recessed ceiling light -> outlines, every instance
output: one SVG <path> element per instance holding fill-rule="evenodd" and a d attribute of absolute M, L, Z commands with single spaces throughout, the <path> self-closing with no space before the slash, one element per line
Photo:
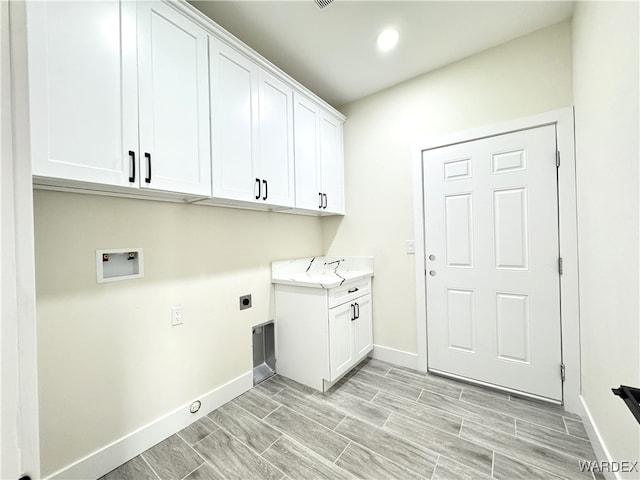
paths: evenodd
<path fill-rule="evenodd" d="M 397 30 L 393 29 L 386 29 L 379 34 L 377 38 L 377 44 L 379 49 L 383 51 L 388 51 L 392 49 L 397 43 L 399 38 L 399 34 Z"/>

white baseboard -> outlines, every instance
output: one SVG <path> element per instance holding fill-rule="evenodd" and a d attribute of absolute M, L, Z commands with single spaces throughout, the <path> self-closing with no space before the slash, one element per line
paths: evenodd
<path fill-rule="evenodd" d="M 418 358 L 417 354 L 399 350 L 379 345 L 374 345 L 372 352 L 368 355 L 372 358 L 394 364 L 400 366 L 418 370 Z"/>
<path fill-rule="evenodd" d="M 145 426 L 106 446 L 92 453 L 86 457 L 54 473 L 46 478 L 54 480 L 85 480 L 89 478 L 98 478 L 143 452 L 202 417 L 252 388 L 253 384 L 252 370 L 246 373 L 168 413 Z M 200 410 L 195 414 L 191 414 L 189 410 L 191 403 L 196 400 L 200 400 L 202 404 Z"/>
<path fill-rule="evenodd" d="M 588 407 L 581 394 L 579 397 L 582 410 L 581 415 L 583 423 L 597 459 L 599 461 L 612 462 L 612 458 L 607 448 L 599 431 Z M 604 471 L 602 473 L 607 480 L 620 480 L 621 478 L 617 472 Z"/>

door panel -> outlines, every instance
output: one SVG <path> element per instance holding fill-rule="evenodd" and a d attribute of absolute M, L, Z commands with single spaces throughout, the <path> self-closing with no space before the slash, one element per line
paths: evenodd
<path fill-rule="evenodd" d="M 526 186 L 513 189 L 493 191 L 493 212 L 495 267 L 499 269 L 527 269 L 528 265 L 528 219 L 527 190 Z"/>
<path fill-rule="evenodd" d="M 471 352 L 475 352 L 474 317 L 474 292 L 469 290 L 447 289 L 447 309 L 448 331 L 448 344 L 450 348 L 465 350 Z"/>
<path fill-rule="evenodd" d="M 423 152 L 427 289 L 428 360 L 430 369 L 460 376 L 556 400 L 562 400 L 559 302 L 557 189 L 555 159 L 555 126 L 547 126 L 458 144 Z"/>
<path fill-rule="evenodd" d="M 530 327 L 529 304 L 529 295 L 524 295 L 503 293 L 497 292 L 496 297 L 497 344 L 497 354 L 498 358 L 508 360 L 530 363 Z"/>
<path fill-rule="evenodd" d="M 461 195 L 450 195 L 445 197 L 445 219 L 446 251 L 447 266 L 452 267 L 473 267 L 473 236 L 472 213 L 472 200 L 473 198 L 471 194 L 463 194 Z"/>

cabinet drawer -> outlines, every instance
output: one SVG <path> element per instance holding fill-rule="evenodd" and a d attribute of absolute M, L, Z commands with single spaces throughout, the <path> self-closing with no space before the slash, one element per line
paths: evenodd
<path fill-rule="evenodd" d="M 371 287 L 371 278 L 367 278 L 362 280 L 347 283 L 339 287 L 333 288 L 328 291 L 328 307 L 331 308 L 350 301 L 363 295 L 370 293 Z"/>

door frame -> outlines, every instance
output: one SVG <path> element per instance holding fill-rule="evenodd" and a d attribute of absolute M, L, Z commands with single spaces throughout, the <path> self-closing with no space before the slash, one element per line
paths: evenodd
<path fill-rule="evenodd" d="M 2 271 L 0 302 L 2 317 L 0 324 L 0 355 L 2 367 L 0 374 L 0 402 L 2 406 L 0 418 L 0 478 L 18 478 L 23 474 L 35 478 L 40 478 L 39 418 L 36 325 L 34 228 L 33 199 L 29 134 L 27 52 L 25 32 L 25 2 L 12 1 L 0 3 L 0 21 L 2 36 L 0 43 L 1 99 L 2 106 L 0 179 L 2 194 L 0 233 L 0 260 Z"/>
<path fill-rule="evenodd" d="M 560 277 L 561 333 L 561 343 L 562 361 L 565 366 L 565 380 L 563 384 L 563 399 L 565 408 L 569 411 L 579 413 L 581 406 L 579 398 L 581 386 L 578 261 L 577 212 L 575 170 L 574 113 L 572 106 L 561 109 L 460 132 L 436 138 L 428 139 L 416 145 L 413 164 L 416 304 L 417 340 L 417 368 L 422 371 L 428 370 L 427 348 L 426 287 L 426 271 L 424 217 L 424 191 L 422 151 L 450 145 L 547 125 L 556 125 L 557 148 L 560 153 L 561 164 L 558 170 L 558 198 L 560 255 L 563 259 L 563 273 Z"/>

